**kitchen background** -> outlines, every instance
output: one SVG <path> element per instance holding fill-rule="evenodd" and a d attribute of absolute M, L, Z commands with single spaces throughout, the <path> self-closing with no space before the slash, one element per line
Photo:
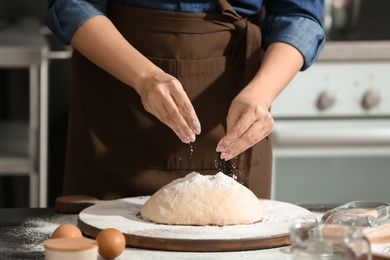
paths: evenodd
<path fill-rule="evenodd" d="M 328 41 L 325 49 L 317 63 L 305 73 L 300 73 L 285 92 L 274 102 L 272 109 L 276 122 L 274 133 L 275 155 L 273 190 L 273 199 L 297 203 L 343 203 L 354 200 L 372 200 L 390 202 L 390 92 L 390 31 L 386 25 L 390 24 L 390 0 L 325 0 L 324 24 L 328 34 Z M 62 58 L 49 60 L 48 87 L 49 85 L 48 109 L 47 206 L 54 206 L 55 198 L 61 195 L 61 188 L 66 144 L 69 74 L 69 58 Z M 0 134 L 2 123 L 25 121 L 29 121 L 29 70 L 24 68 L 14 68 L 0 67 Z M 2 30 L 18 22 L 32 19 L 42 24 L 47 4 L 47 0 L 0 0 L 0 45 Z M 29 176 L 4 172 L 0 170 L 0 207 L 29 207 Z M 53 37 L 47 36 L 51 52 L 63 48 Z M 3 150 L 0 136 L 0 156 L 7 156 Z M 352 4 L 347 8 L 343 8 L 346 3 Z"/>
<path fill-rule="evenodd" d="M 70 66 L 69 59 L 52 59 L 49 65 L 49 90 L 48 151 L 48 185 L 47 189 L 48 205 L 53 206 L 55 198 L 61 194 L 62 177 L 64 164 L 65 148 L 67 125 L 68 95 L 69 78 L 70 74 L 69 67 Z M 21 68 L 0 68 L 0 122 L 11 122 L 29 119 L 29 73 L 28 69 Z M 24 20 L 35 21 L 40 24 L 43 24 L 43 19 L 47 6 L 47 0 L 0 0 L 0 31 L 14 24 Z M 24 207 L 29 206 L 29 176 L 19 174 L 15 176 L 4 173 L 0 173 L 0 207 Z M 50 43 L 52 50 L 57 50 L 59 44 L 52 37 L 47 39 Z M 2 154 L 2 145 L 0 142 L 0 157 Z"/>
<path fill-rule="evenodd" d="M 274 181 L 273 198 L 294 203 L 344 203 L 356 200 L 363 200 L 389 202 L 390 198 L 390 76 L 390 31 L 384 24 L 390 24 L 390 2 L 385 0 L 325 0 L 324 26 L 328 35 L 328 41 L 317 63 L 307 71 L 299 74 L 273 104 L 272 112 L 275 119 L 274 138 Z"/>

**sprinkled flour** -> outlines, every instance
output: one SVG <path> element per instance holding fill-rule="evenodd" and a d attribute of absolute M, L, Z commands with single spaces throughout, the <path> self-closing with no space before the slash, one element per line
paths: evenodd
<path fill-rule="evenodd" d="M 196 172 L 191 172 L 186 177 L 175 180 L 171 182 L 178 191 L 184 190 L 193 187 L 198 188 L 206 186 L 216 189 L 230 189 L 237 190 L 234 179 L 227 176 L 224 173 L 220 172 L 214 175 L 201 175 Z"/>
<path fill-rule="evenodd" d="M 68 223 L 77 224 L 77 215 L 56 214 L 55 216 L 34 218 L 30 219 L 20 226 L 7 228 L 5 233 L 9 233 L 7 237 L 11 237 L 10 241 L 2 241 L 1 244 L 12 250 L 11 254 L 0 251 L 0 259 L 44 259 L 44 253 L 43 242 L 50 238 L 51 234 L 59 225 Z M 127 247 L 123 254 L 117 258 L 118 260 L 131 259 L 153 260 L 156 259 L 190 259 L 194 260 L 207 259 L 215 260 L 222 259 L 228 260 L 243 259 L 263 259 L 282 260 L 289 259 L 290 255 L 287 247 L 269 249 L 229 252 L 177 252 L 158 250 L 149 250 Z M 119 226 L 128 224 L 125 219 L 126 215 L 122 215 L 124 209 L 119 210 L 115 208 L 117 204 L 124 206 L 131 204 L 139 208 L 148 197 L 139 197 L 132 199 L 126 199 L 117 202 L 111 201 L 99 206 L 95 213 L 88 213 L 95 215 L 105 214 L 110 210 L 110 215 L 115 216 L 117 220 L 120 219 Z M 275 207 L 274 211 L 278 211 L 281 203 L 270 201 L 261 201 L 266 204 L 266 212 L 273 212 L 268 210 L 268 207 Z M 312 221 L 312 216 L 303 211 L 299 214 L 297 214 L 297 210 L 294 208 L 289 221 L 292 222 L 296 215 L 301 215 L 304 219 L 307 217 Z M 287 217 L 288 210 L 282 218 L 271 216 L 265 216 L 264 222 L 274 222 Z M 102 219 L 98 219 L 99 225 L 103 227 L 110 224 L 116 222 Z M 316 219 L 320 220 L 324 213 L 313 213 Z M 148 228 L 148 233 L 153 236 L 152 228 Z M 98 200 L 96 204 L 102 204 Z M 100 256 L 98 259 L 103 260 Z"/>
<path fill-rule="evenodd" d="M 156 224 L 142 219 L 138 216 L 141 207 L 149 197 L 137 197 L 133 198 L 128 198 L 111 201 L 101 201 L 94 205 L 86 209 L 79 214 L 79 220 L 94 228 L 101 229 L 112 227 L 120 229 L 123 233 L 143 237 L 173 239 L 192 240 L 235 240 L 255 238 L 265 238 L 289 234 L 289 227 L 297 221 L 316 221 L 316 216 L 309 211 L 293 204 L 268 200 L 261 200 L 264 211 L 264 216 L 261 221 L 253 224 L 245 225 L 221 226 L 189 226 Z"/>
<path fill-rule="evenodd" d="M 41 218 L 37 219 L 32 218 L 25 222 L 22 226 L 8 230 L 7 232 L 18 240 L 19 239 L 24 241 L 27 237 L 28 243 L 21 244 L 22 250 L 36 252 L 40 251 L 44 252 L 43 242 L 50 238 L 53 232 L 59 225 L 68 223 L 77 224 L 77 215 L 64 215 L 60 214 L 54 217 Z"/>
<path fill-rule="evenodd" d="M 141 207 L 141 214 L 142 218 L 156 223 L 174 225 L 196 225 L 200 226 L 209 225 L 216 225 L 220 226 L 246 224 L 257 222 L 262 218 L 262 206 L 255 194 L 243 185 L 221 172 L 214 175 L 202 175 L 196 172 L 192 172 L 181 178 L 177 179 L 166 185 L 152 195 L 148 201 Z"/>

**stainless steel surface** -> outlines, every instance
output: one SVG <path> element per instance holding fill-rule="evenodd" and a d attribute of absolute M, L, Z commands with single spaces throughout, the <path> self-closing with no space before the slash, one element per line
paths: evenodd
<path fill-rule="evenodd" d="M 337 120 L 320 120 L 306 120 L 278 121 L 275 127 L 273 138 L 275 147 L 275 156 L 281 156 L 294 157 L 299 155 L 300 151 L 313 156 L 333 156 L 349 154 L 356 156 L 390 156 L 390 119 L 375 119 L 363 121 L 361 119 Z M 325 150 L 332 150 L 328 155 Z"/>
<path fill-rule="evenodd" d="M 49 50 L 46 39 L 40 34 L 38 24 L 34 21 L 26 20 L 16 24 L 10 23 L 0 31 L 0 66 L 4 68 L 13 68 L 28 67 L 31 65 L 41 65 L 42 60 L 46 59 L 45 55 Z"/>
<path fill-rule="evenodd" d="M 39 33 L 38 23 L 31 20 L 23 20 L 16 24 L 11 24 L 0 31 L 0 67 L 9 69 L 16 68 L 27 68 L 30 72 L 30 109 L 28 151 L 27 157 L 22 157 L 10 159 L 6 157 L 0 165 L 6 166 L 8 169 L 21 170 L 19 163 L 28 161 L 29 168 L 27 173 L 30 175 L 30 207 L 45 207 L 47 203 L 47 122 L 48 65 L 48 55 L 49 48 L 44 36 Z"/>
<path fill-rule="evenodd" d="M 390 4 L 389 0 L 360 0 L 360 5 L 358 19 L 355 26 L 348 31 L 344 30 L 339 30 L 327 31 L 327 41 L 381 41 L 390 39 L 390 30 L 388 30 L 386 26 L 390 21 L 390 16 L 388 15 Z M 333 21 L 328 19 L 324 19 L 324 26 L 329 28 L 329 23 Z M 334 0 L 326 0 L 325 1 L 331 2 Z M 346 1 L 344 0 L 336 0 L 339 1 Z"/>
<path fill-rule="evenodd" d="M 10 123 L 0 123 L 0 175 L 5 174 L 13 173 L 14 174 L 22 174 L 20 175 L 28 174 L 31 168 L 28 149 L 28 142 L 29 126 L 27 122 L 14 122 Z"/>
<path fill-rule="evenodd" d="M 355 29 L 359 17 L 361 4 L 361 0 L 324 0 L 324 26 L 325 30 L 328 35 L 334 31 L 339 32 L 348 33 Z"/>
<path fill-rule="evenodd" d="M 371 41 L 328 41 L 325 46 L 318 59 L 319 62 L 356 62 L 363 61 L 361 62 L 374 61 L 390 61 L 390 38 L 389 40 Z"/>

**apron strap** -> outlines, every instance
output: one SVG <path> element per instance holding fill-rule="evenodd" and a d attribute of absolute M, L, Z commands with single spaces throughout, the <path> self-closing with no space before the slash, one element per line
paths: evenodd
<path fill-rule="evenodd" d="M 250 82 L 260 67 L 262 57 L 261 44 L 261 34 L 259 26 L 251 22 L 246 18 L 241 17 L 229 3 L 225 0 L 218 0 L 220 9 L 223 15 L 229 17 L 237 32 L 238 36 L 234 44 L 232 56 L 234 62 L 240 65 L 244 65 L 244 87 Z M 235 176 L 239 182 L 248 187 L 250 186 L 251 178 L 251 168 L 253 152 L 253 149 L 248 149 L 239 156 L 238 165 L 238 169 L 240 169 L 237 176 Z"/>
<path fill-rule="evenodd" d="M 230 18 L 238 34 L 235 44 L 233 54 L 233 59 L 236 64 L 242 65 L 244 64 L 245 68 L 245 72 L 244 85 L 248 84 L 255 74 L 260 66 L 262 53 L 261 52 L 261 35 L 259 26 L 251 22 L 239 15 L 231 5 L 225 0 L 219 0 L 218 3 L 222 14 Z"/>

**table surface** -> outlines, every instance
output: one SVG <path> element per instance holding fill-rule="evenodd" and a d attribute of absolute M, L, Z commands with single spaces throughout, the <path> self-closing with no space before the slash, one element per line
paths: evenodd
<path fill-rule="evenodd" d="M 44 253 L 43 242 L 50 238 L 53 231 L 61 224 L 70 223 L 77 225 L 77 215 L 58 214 L 53 208 L 4 208 L 0 210 L 0 259 L 44 259 Z M 257 259 L 255 258 L 279 260 L 280 259 L 289 259 L 288 247 L 277 248 L 262 250 L 231 252 L 216 252 L 208 253 L 186 252 L 174 252 L 128 248 L 116 259 L 208 259 Z M 319 217 L 327 210 L 335 207 L 335 205 L 301 205 L 312 211 Z"/>

